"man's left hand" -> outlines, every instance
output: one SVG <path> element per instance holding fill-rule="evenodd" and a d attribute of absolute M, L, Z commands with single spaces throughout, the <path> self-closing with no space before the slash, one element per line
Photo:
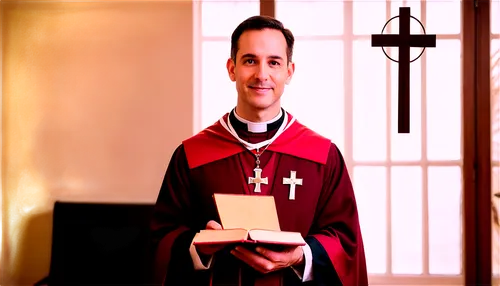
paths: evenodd
<path fill-rule="evenodd" d="M 260 246 L 256 247 L 255 251 L 250 250 L 242 246 L 238 246 L 230 252 L 236 257 L 252 267 L 256 270 L 264 274 L 272 272 L 292 266 L 298 266 L 304 263 L 304 256 L 302 247 L 290 247 L 280 251 L 276 251 Z"/>

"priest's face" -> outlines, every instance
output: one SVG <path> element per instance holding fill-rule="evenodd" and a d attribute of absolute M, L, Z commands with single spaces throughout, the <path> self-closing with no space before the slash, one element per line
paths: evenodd
<path fill-rule="evenodd" d="M 280 99 L 284 91 L 285 85 L 289 83 L 292 77 L 294 70 L 294 63 L 288 63 L 287 54 L 287 44 L 284 36 L 279 30 L 271 29 L 264 29 L 262 30 L 255 30 L 245 31 L 241 36 L 238 43 L 238 51 L 236 55 L 236 63 L 231 59 L 228 60 L 227 65 L 228 72 L 231 80 L 236 83 L 236 87 L 238 94 L 238 98 L 236 112 L 245 119 L 255 121 L 266 121 L 272 118 L 278 114 L 281 106 Z"/>

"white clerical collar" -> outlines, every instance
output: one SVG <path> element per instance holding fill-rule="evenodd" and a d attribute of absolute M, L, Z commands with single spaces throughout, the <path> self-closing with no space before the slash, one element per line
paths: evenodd
<path fill-rule="evenodd" d="M 219 122 L 222 126 L 225 129 L 236 139 L 241 143 L 249 150 L 253 150 L 262 148 L 269 145 L 291 126 L 292 126 L 295 121 L 295 119 L 293 116 L 289 122 L 288 115 L 285 111 L 283 115 L 283 120 L 280 124 L 280 126 L 272 138 L 263 141 L 258 143 L 251 143 L 244 140 L 239 137 L 238 134 L 231 124 L 231 120 L 227 116 L 227 123 L 224 119 L 224 117 L 219 118 Z M 277 124 L 279 122 L 279 121 L 275 123 Z"/>
<path fill-rule="evenodd" d="M 282 117 L 282 109 L 280 109 L 280 111 L 278 115 L 270 120 L 265 122 L 253 122 L 245 119 L 241 117 L 237 114 L 235 110 L 233 110 L 233 112 L 237 120 L 245 124 L 246 124 L 248 131 L 254 133 L 258 133 L 267 132 L 268 124 L 274 123 Z"/>

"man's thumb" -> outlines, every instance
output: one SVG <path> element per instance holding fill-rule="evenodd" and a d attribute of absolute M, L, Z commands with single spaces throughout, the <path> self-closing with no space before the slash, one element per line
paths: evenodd
<path fill-rule="evenodd" d="M 222 229 L 222 226 L 217 222 L 213 220 L 212 220 L 208 222 L 206 226 L 206 229 L 211 229 L 218 230 Z"/>

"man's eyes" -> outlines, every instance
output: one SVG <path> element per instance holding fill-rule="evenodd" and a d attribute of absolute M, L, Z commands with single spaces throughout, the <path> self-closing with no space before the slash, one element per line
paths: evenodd
<path fill-rule="evenodd" d="M 256 61 L 252 59 L 248 59 L 243 62 L 246 64 L 255 64 Z M 278 66 L 281 64 L 277 61 L 273 61 L 275 60 L 271 61 L 270 60 L 270 64 L 274 66 Z"/>

